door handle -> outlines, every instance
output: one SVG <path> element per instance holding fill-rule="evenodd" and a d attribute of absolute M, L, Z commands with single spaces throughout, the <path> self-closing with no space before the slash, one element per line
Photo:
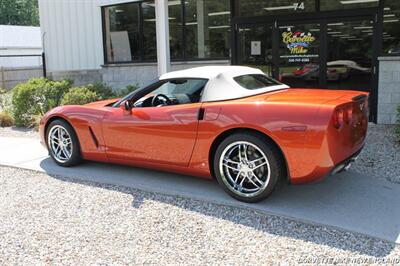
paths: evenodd
<path fill-rule="evenodd" d="M 206 108 L 201 107 L 200 109 L 199 107 L 198 115 L 198 119 L 199 121 L 204 119 L 205 109 Z"/>

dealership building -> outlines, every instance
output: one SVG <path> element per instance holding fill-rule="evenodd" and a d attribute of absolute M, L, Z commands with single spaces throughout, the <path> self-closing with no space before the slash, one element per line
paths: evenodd
<path fill-rule="evenodd" d="M 400 103 L 400 0 L 199 0 L 147 0 L 143 1 L 99 0 L 39 0 L 40 21 L 48 75 L 56 79 L 63 78 L 73 79 L 77 85 L 95 81 L 106 83 L 117 89 L 132 84 L 146 84 L 161 74 L 169 71 L 207 65 L 247 65 L 262 69 L 267 74 L 293 87 L 360 90 L 370 92 L 371 121 L 382 123 L 396 123 L 396 108 Z"/>

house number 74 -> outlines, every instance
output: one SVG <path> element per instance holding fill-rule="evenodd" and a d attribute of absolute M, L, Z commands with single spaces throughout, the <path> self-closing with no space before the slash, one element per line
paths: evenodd
<path fill-rule="evenodd" d="M 297 9 L 302 10 L 306 9 L 305 8 L 305 6 L 304 2 L 298 2 L 300 3 L 296 3 L 292 4 L 294 5 L 294 10 L 299 10 Z"/>

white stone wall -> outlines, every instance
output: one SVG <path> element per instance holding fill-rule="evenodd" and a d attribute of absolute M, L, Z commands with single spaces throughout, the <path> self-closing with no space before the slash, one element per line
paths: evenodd
<path fill-rule="evenodd" d="M 394 57 L 380 57 L 379 60 L 380 64 L 379 69 L 378 99 L 378 124 L 395 124 L 396 122 L 397 107 L 400 105 L 400 57 L 396 56 Z"/>

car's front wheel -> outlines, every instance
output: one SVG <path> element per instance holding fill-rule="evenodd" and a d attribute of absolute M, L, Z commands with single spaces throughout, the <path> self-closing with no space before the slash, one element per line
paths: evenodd
<path fill-rule="evenodd" d="M 279 151 L 269 140 L 260 135 L 249 132 L 250 133 L 239 133 L 231 135 L 221 142 L 215 153 L 214 160 L 214 173 L 219 183 L 229 195 L 241 201 L 248 202 L 258 202 L 268 197 L 274 189 L 278 181 L 285 173 L 285 167 Z"/>
<path fill-rule="evenodd" d="M 46 132 L 47 144 L 48 149 L 49 153 L 52 158 L 58 165 L 66 167 L 75 165 L 81 162 L 81 158 L 80 147 L 78 139 L 71 125 L 66 122 L 62 120 L 53 120 L 49 125 Z"/>

